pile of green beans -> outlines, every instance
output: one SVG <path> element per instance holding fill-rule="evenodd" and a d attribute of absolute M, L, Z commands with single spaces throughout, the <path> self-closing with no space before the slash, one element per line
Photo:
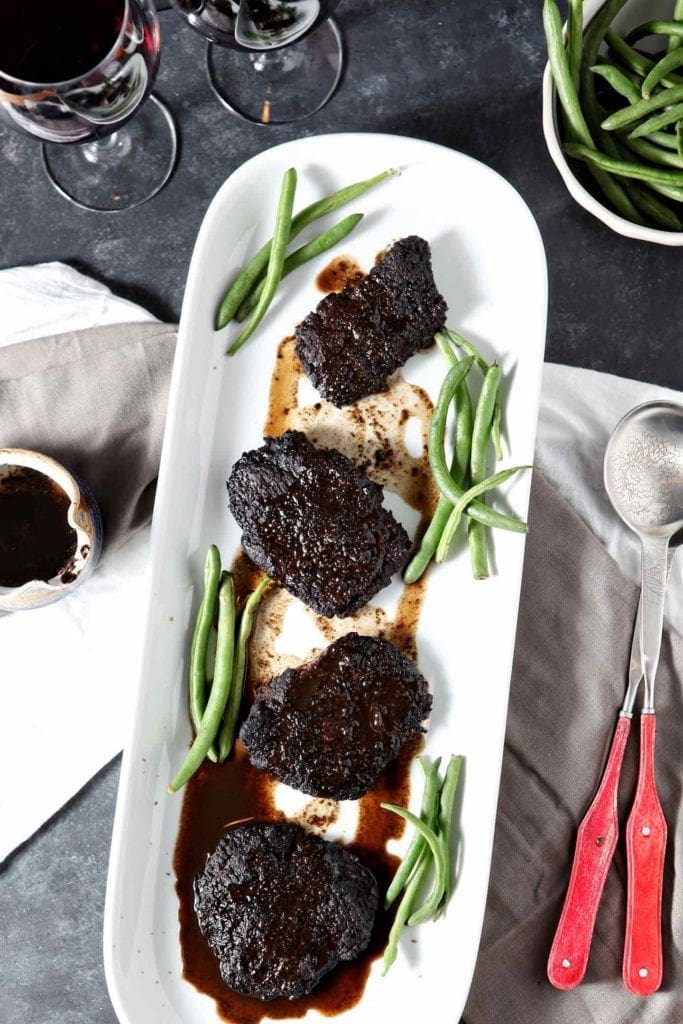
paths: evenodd
<path fill-rule="evenodd" d="M 286 255 L 288 244 L 310 224 L 351 201 L 398 172 L 392 168 L 371 178 L 346 187 L 306 207 L 293 216 L 293 205 L 297 182 L 296 169 L 290 168 L 283 177 L 272 238 L 257 252 L 229 287 L 216 312 L 216 329 L 220 330 L 234 320 L 241 322 L 250 317 L 243 331 L 227 350 L 227 354 L 234 355 L 254 332 L 263 319 L 274 297 L 281 280 L 299 267 L 330 249 L 349 235 L 362 219 L 363 214 L 353 214 L 345 218 L 290 254 Z"/>
<path fill-rule="evenodd" d="M 462 756 L 451 756 L 443 778 L 439 774 L 441 758 L 437 758 L 428 769 L 421 757 L 419 762 L 425 776 L 425 782 L 420 813 L 418 817 L 406 809 L 390 803 L 382 803 L 381 807 L 396 814 L 413 826 L 414 832 L 410 845 L 386 893 L 384 904 L 387 909 L 403 894 L 398 905 L 383 958 L 383 971 L 385 975 L 396 959 L 399 940 L 405 926 L 413 926 L 438 917 L 443 913 L 452 893 L 453 883 L 453 867 L 451 851 L 451 836 L 454 801 L 463 760 Z M 431 867 L 433 870 L 433 881 L 429 894 L 421 905 L 417 906 L 422 888 Z"/>
<path fill-rule="evenodd" d="M 417 551 L 404 572 L 404 582 L 413 584 L 421 577 L 434 558 L 438 563 L 445 560 L 464 513 L 468 518 L 468 538 L 473 575 L 477 580 L 489 577 L 486 527 L 506 529 L 515 532 L 526 532 L 527 526 L 521 519 L 495 511 L 478 498 L 522 469 L 531 467 L 518 466 L 487 476 L 489 445 L 498 459 L 503 455 L 501 437 L 502 405 L 500 393 L 501 369 L 497 363 L 489 364 L 471 343 L 447 327 L 436 335 L 437 344 L 449 369 L 442 385 L 429 430 L 428 447 L 432 475 L 440 493 L 438 504 Z M 445 437 L 449 408 L 453 402 L 455 406 L 453 458 L 449 469 L 445 455 Z M 479 400 L 474 408 L 467 382 L 469 372 L 475 363 L 484 377 Z M 457 358 L 456 347 L 464 353 L 463 359 Z"/>
<path fill-rule="evenodd" d="M 240 616 L 237 611 L 233 578 L 230 573 L 221 569 L 221 558 L 217 546 L 210 545 L 205 560 L 204 591 L 195 622 L 189 661 L 189 708 L 195 736 L 184 762 L 167 789 L 172 793 L 181 789 L 207 757 L 214 762 L 226 760 L 233 748 L 247 665 L 248 645 L 260 601 L 271 580 L 266 575 L 245 602 Z M 209 664 L 209 640 L 215 626 L 216 646 L 212 680 Z"/>
<path fill-rule="evenodd" d="M 636 223 L 672 231 L 683 231 L 683 114 L 683 77 L 675 71 L 683 66 L 683 0 L 675 0 L 671 20 L 651 20 L 636 27 L 622 40 L 610 26 L 628 0 L 608 0 L 583 33 L 583 0 L 570 0 L 566 44 L 562 32 L 562 22 L 556 0 L 544 0 L 543 17 L 550 67 L 563 113 L 562 128 L 563 148 L 570 158 L 584 162 L 609 205 L 619 214 Z M 662 38 L 662 53 L 654 60 L 633 47 L 648 37 Z M 600 99 L 596 91 L 596 80 L 607 84 Z"/>

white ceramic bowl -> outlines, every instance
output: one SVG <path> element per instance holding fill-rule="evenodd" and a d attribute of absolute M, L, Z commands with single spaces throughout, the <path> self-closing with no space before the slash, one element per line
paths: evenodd
<path fill-rule="evenodd" d="M 0 587 L 0 611 L 13 611 L 41 607 L 61 599 L 76 590 L 93 571 L 99 559 L 102 545 L 102 527 L 100 513 L 94 498 L 85 484 L 76 478 L 57 461 L 40 453 L 21 449 L 0 449 L 0 477 L 20 468 L 27 468 L 39 473 L 51 480 L 64 492 L 70 501 L 66 519 L 76 534 L 76 550 L 69 567 L 69 577 L 66 581 L 62 573 L 51 580 L 31 580 L 18 587 Z"/>
<path fill-rule="evenodd" d="M 572 197 L 585 209 L 613 230 L 627 237 L 672 246 L 683 246 L 683 232 L 674 232 L 635 224 L 621 216 L 605 205 L 578 180 L 563 151 L 558 125 L 558 108 L 556 92 L 548 64 L 546 65 L 543 82 L 543 131 L 550 155 Z M 670 18 L 673 7 L 673 0 L 631 0 L 613 24 L 620 34 L 647 20 L 655 18 Z M 586 0 L 584 7 L 584 27 L 588 24 L 603 5 L 604 0 Z M 646 39 L 643 48 L 652 41 Z"/>

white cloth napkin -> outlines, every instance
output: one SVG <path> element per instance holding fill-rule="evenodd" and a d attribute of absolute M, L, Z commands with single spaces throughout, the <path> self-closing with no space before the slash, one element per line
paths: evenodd
<path fill-rule="evenodd" d="M 0 646 L 3 652 L 3 685 L 0 691 L 0 718 L 5 724 L 0 756 L 0 861 L 31 835 L 120 750 L 138 670 L 147 587 L 147 560 L 149 528 L 109 555 L 91 579 L 69 599 L 47 608 L 0 617 Z M 639 579 L 638 541 L 612 514 L 602 484 L 602 458 L 607 438 L 618 419 L 634 405 L 657 397 L 681 401 L 680 393 L 586 370 L 547 364 L 544 373 L 536 464 L 597 535 L 630 579 Z M 56 263 L 0 271 L 0 345 L 64 331 L 112 323 L 154 320 L 145 310 L 113 295 L 108 288 L 63 265 Z M 683 564 L 674 565 L 669 596 L 669 615 L 673 623 L 683 622 Z M 13 766 L 22 764 L 21 786 L 15 785 Z"/>
<path fill-rule="evenodd" d="M 91 578 L 68 599 L 45 608 L 0 616 L 0 644 L 4 662 L 0 700 L 3 742 L 0 748 L 0 862 L 33 833 L 120 751 L 139 662 L 146 604 L 149 532 L 147 526 L 105 559 Z M 114 296 L 107 287 L 62 264 L 54 263 L 0 271 L 0 346 L 77 329 L 117 323 L 156 320 L 147 310 Z M 16 765 L 21 765 L 21 783 L 17 785 Z"/>

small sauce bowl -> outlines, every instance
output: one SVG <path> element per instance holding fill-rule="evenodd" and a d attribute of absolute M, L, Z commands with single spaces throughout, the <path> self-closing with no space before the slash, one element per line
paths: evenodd
<path fill-rule="evenodd" d="M 13 481 L 12 493 L 20 493 L 23 504 L 14 505 L 15 519 L 10 523 L 12 538 L 18 539 L 10 553 L 12 565 L 11 571 L 0 560 L 0 610 L 9 611 L 45 606 L 70 594 L 88 578 L 98 562 L 102 545 L 102 525 L 99 510 L 89 489 L 58 462 L 40 453 L 21 449 L 0 449 L 0 494 L 10 491 L 9 479 Z M 21 573 L 22 558 L 20 548 L 23 524 L 16 517 L 16 509 L 23 507 L 26 511 L 26 567 L 36 563 L 36 552 L 30 549 L 30 538 L 43 529 L 53 531 L 55 538 L 54 562 L 48 579 L 29 578 L 33 570 L 27 568 L 25 580 Z M 49 545 L 46 538 L 41 536 L 44 565 L 50 564 Z M 36 506 L 36 519 L 31 523 L 32 500 Z M 9 585 L 10 573 L 23 579 Z M 43 514 L 52 497 L 52 507 L 49 517 Z M 38 502 L 42 511 L 38 515 Z"/>

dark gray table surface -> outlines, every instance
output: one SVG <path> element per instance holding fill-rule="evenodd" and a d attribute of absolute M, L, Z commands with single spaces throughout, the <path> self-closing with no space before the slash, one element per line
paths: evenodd
<path fill-rule="evenodd" d="M 141 209 L 108 217 L 77 210 L 59 198 L 44 178 L 35 141 L 0 127 L 0 266 L 61 259 L 108 282 L 118 292 L 141 302 L 162 318 L 177 320 L 195 235 L 211 197 L 227 175 L 246 159 L 270 145 L 306 134 L 350 130 L 392 132 L 425 138 L 459 149 L 493 166 L 518 188 L 537 217 L 548 252 L 551 290 L 547 359 L 681 388 L 683 384 L 681 333 L 683 326 L 682 251 L 625 240 L 590 217 L 571 200 L 547 155 L 540 127 L 540 81 L 544 58 L 539 4 L 532 0 L 373 0 L 345 0 L 338 14 L 349 57 L 342 87 L 327 107 L 309 120 L 293 127 L 264 129 L 235 120 L 214 100 L 203 74 L 203 43 L 172 11 L 162 14 L 164 53 L 158 89 L 177 115 L 183 146 L 178 172 L 162 194 Z M 101 954 L 102 909 L 118 768 L 115 760 L 0 868 L 0 1020 L 5 1024 L 112 1024 L 116 1019 L 106 993 Z"/>

